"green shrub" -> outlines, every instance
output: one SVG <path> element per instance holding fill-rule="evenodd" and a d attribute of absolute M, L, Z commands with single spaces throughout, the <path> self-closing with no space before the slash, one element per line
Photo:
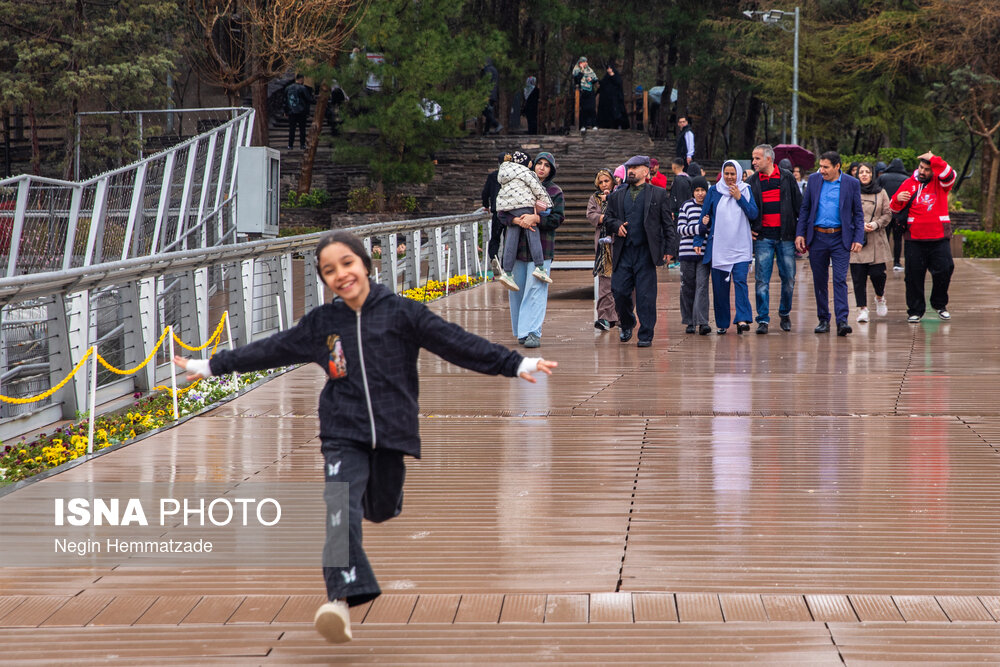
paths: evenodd
<path fill-rule="evenodd" d="M 362 187 L 349 190 L 347 202 L 348 211 L 358 213 L 371 213 L 380 212 L 385 209 L 386 198 L 384 194 L 375 191 L 367 187 Z"/>
<path fill-rule="evenodd" d="M 330 201 L 330 195 L 326 190 L 317 188 L 305 193 L 300 193 L 290 190 L 286 201 L 282 203 L 282 208 L 320 208 Z"/>
<path fill-rule="evenodd" d="M 1000 257 L 1000 233 L 979 231 L 962 230 L 955 233 L 965 237 L 963 249 L 965 257 L 978 258 L 995 258 Z"/>
<path fill-rule="evenodd" d="M 404 195 L 397 193 L 392 196 L 388 205 L 388 210 L 395 212 L 412 213 L 417 210 L 417 202 L 416 197 L 409 195 Z"/>
<path fill-rule="evenodd" d="M 888 164 L 893 158 L 900 158 L 908 171 L 916 170 L 919 160 L 917 150 L 910 148 L 897 148 L 887 147 L 879 149 L 878 154 L 878 159 Z"/>
<path fill-rule="evenodd" d="M 279 227 L 279 238 L 311 234 L 329 230 L 325 227 L 313 226 L 288 226 L 288 227 Z"/>

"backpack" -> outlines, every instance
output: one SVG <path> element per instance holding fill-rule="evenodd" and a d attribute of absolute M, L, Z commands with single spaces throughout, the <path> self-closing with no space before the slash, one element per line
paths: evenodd
<path fill-rule="evenodd" d="M 288 113 L 293 115 L 306 112 L 299 92 L 296 84 L 291 84 L 286 90 L 286 108 Z"/>

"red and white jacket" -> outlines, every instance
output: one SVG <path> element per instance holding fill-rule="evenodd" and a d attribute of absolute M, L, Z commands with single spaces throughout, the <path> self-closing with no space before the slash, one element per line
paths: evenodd
<path fill-rule="evenodd" d="M 903 192 L 910 192 L 912 204 L 907 212 L 908 232 L 907 237 L 916 240 L 939 240 L 948 236 L 950 222 L 948 200 L 948 195 L 956 179 L 956 173 L 941 157 L 933 156 L 930 162 L 933 176 L 929 182 L 921 183 L 917 178 L 918 171 L 914 171 L 912 176 L 902 183 L 890 202 L 891 211 L 899 212 L 906 206 L 906 202 L 899 201 L 898 197 Z"/>

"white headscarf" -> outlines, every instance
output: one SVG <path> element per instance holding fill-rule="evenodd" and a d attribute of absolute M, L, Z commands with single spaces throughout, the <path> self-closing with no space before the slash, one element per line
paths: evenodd
<path fill-rule="evenodd" d="M 736 171 L 740 198 L 750 199 L 750 186 L 739 178 L 743 168 L 734 160 L 727 160 L 723 165 L 716 188 L 722 197 L 716 207 L 713 225 L 712 268 L 729 272 L 735 263 L 751 261 L 753 252 L 753 244 L 749 221 L 736 199 L 732 197 L 722 175 L 727 165 L 732 165 Z"/>

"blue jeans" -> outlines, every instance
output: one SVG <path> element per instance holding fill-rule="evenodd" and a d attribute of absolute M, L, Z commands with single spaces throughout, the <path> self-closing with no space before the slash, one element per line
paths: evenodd
<path fill-rule="evenodd" d="M 532 276 L 531 273 L 535 268 L 533 264 L 521 261 L 516 261 L 511 275 L 521 291 L 508 291 L 512 330 L 517 339 L 525 338 L 529 334 L 533 333 L 540 338 L 546 311 L 548 284 Z M 552 260 L 544 260 L 544 267 L 546 271 L 550 270 Z"/>
<path fill-rule="evenodd" d="M 794 242 L 775 239 L 760 238 L 754 242 L 755 266 L 755 290 L 757 314 L 756 322 L 769 323 L 769 284 L 772 273 L 774 260 L 777 260 L 779 274 L 781 282 L 781 291 L 779 307 L 779 316 L 788 316 L 792 306 L 796 267 Z"/>
<path fill-rule="evenodd" d="M 730 273 L 715 268 L 711 269 L 711 277 L 716 325 L 721 329 L 726 329 L 731 325 L 730 314 L 730 282 L 732 282 L 735 301 L 735 322 L 749 322 L 753 319 L 748 294 L 747 278 L 750 261 L 735 263 Z"/>

